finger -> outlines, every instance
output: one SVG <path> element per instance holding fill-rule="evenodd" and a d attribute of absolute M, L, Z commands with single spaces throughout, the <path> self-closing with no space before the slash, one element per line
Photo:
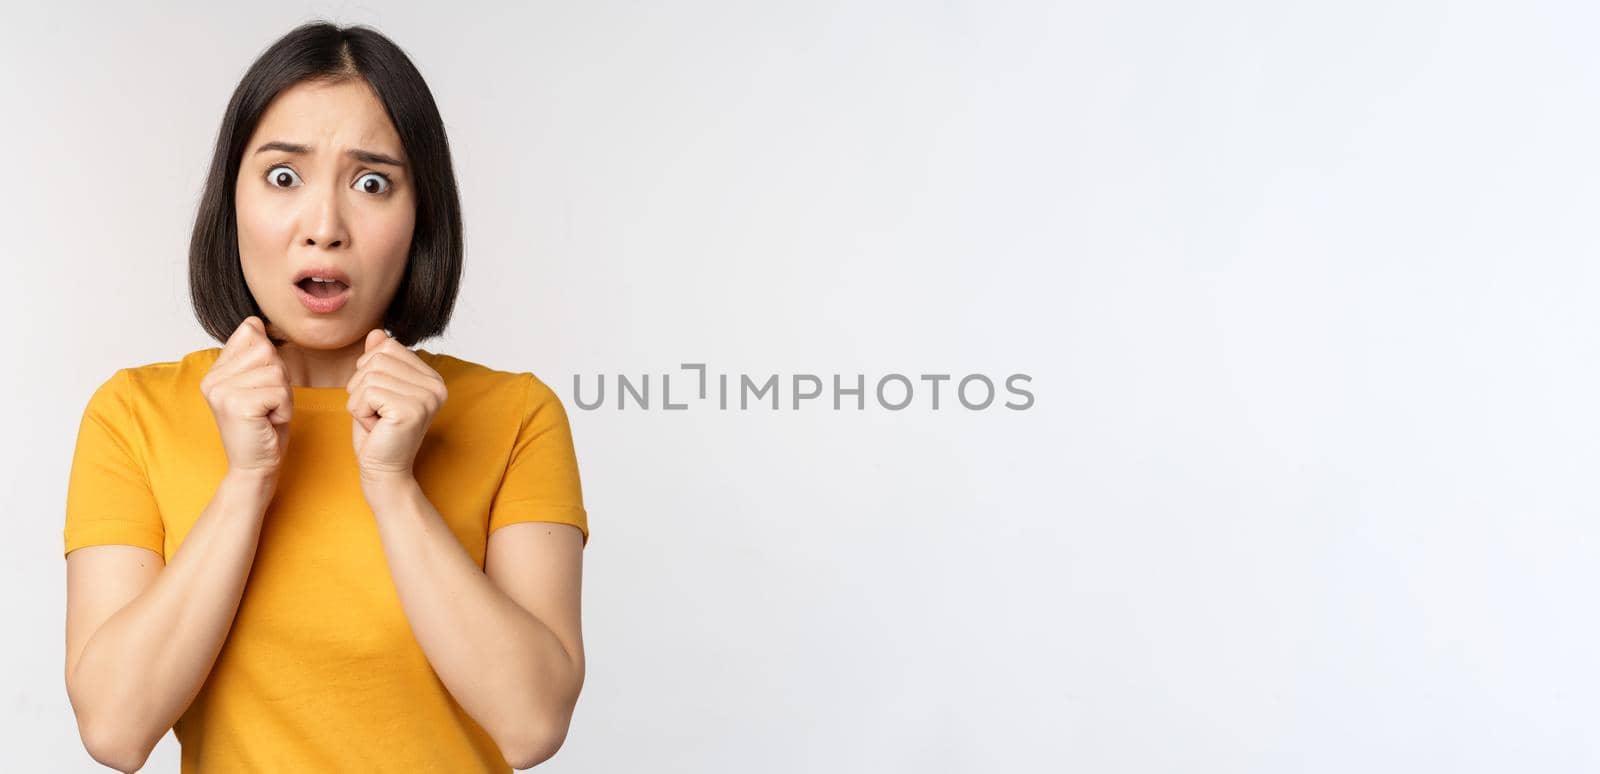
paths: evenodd
<path fill-rule="evenodd" d="M 269 363 L 253 368 L 240 370 L 234 373 L 222 373 L 212 372 L 202 379 L 201 388 L 208 396 L 223 388 L 228 392 L 245 391 L 265 387 L 290 388 L 286 369 L 280 364 Z"/>
<path fill-rule="evenodd" d="M 253 417 L 266 417 L 276 422 L 286 421 L 289 417 L 289 410 L 292 405 L 292 394 L 289 387 L 277 385 L 251 387 L 239 390 L 228 397 L 229 408 L 240 416 Z"/>
<path fill-rule="evenodd" d="M 357 362 L 356 370 L 347 386 L 347 391 L 363 373 L 370 371 L 390 373 L 403 378 L 410 378 L 420 384 L 443 385 L 443 379 L 435 370 L 429 367 L 411 350 L 401 347 L 398 351 L 392 350 L 380 352 L 375 351 L 362 356 Z"/>
<path fill-rule="evenodd" d="M 407 377 L 390 373 L 378 373 L 368 378 L 368 386 L 374 386 L 386 389 L 398 395 L 415 400 L 418 404 L 427 409 L 431 409 L 433 403 L 439 400 L 439 394 L 432 389 L 430 383 L 414 381 Z"/>
<path fill-rule="evenodd" d="M 415 357 L 414 352 L 385 333 L 375 344 L 373 340 L 378 338 L 375 334 L 381 333 L 381 329 L 374 329 L 368 336 L 366 349 L 363 355 L 357 359 L 357 368 L 362 367 L 367 361 L 380 354 L 389 354 L 395 356 L 409 355 Z"/>
<path fill-rule="evenodd" d="M 347 400 L 347 409 L 358 419 L 379 414 L 394 419 L 423 419 L 434 409 L 436 396 L 421 386 L 398 379 L 390 375 L 375 374 Z"/>
<path fill-rule="evenodd" d="M 225 364 L 220 360 L 211 370 L 221 378 L 226 379 L 248 370 L 281 362 L 276 348 L 258 333 L 248 333 L 236 348 L 231 357 Z"/>
<path fill-rule="evenodd" d="M 378 328 L 369 331 L 364 338 L 363 345 L 364 352 L 371 352 L 375 347 L 380 346 L 393 339 L 383 328 Z"/>
<path fill-rule="evenodd" d="M 235 329 L 224 343 L 222 350 L 214 366 L 221 366 L 237 355 L 238 351 L 249 338 L 251 326 L 250 322 L 253 316 L 247 316 Z"/>
<path fill-rule="evenodd" d="M 444 382 L 436 376 L 421 376 L 411 369 L 398 365 L 387 359 L 379 359 L 366 369 L 352 377 L 346 388 L 353 396 L 369 386 L 381 386 L 414 397 L 425 405 L 428 412 L 433 412 L 443 405 L 448 395 Z"/>
<path fill-rule="evenodd" d="M 362 393 L 375 388 L 384 390 L 394 395 L 413 400 L 425 406 L 436 398 L 436 394 L 425 385 L 411 380 L 409 376 L 402 376 L 391 373 L 379 372 L 369 370 L 356 384 L 356 389 L 352 391 L 352 400 L 358 400 Z"/>
<path fill-rule="evenodd" d="M 293 412 L 292 388 L 273 379 L 264 384 L 246 388 L 249 393 L 259 400 L 267 419 L 274 424 L 284 424 L 291 420 Z"/>
<path fill-rule="evenodd" d="M 262 346 L 270 350 L 270 345 L 262 343 L 255 336 L 254 329 L 246 322 L 237 329 L 216 361 L 202 379 L 201 386 L 203 390 L 209 390 L 213 384 L 230 380 L 242 372 L 271 362 L 271 357 L 263 351 Z"/>
<path fill-rule="evenodd" d="M 280 362 L 275 363 L 271 362 L 243 370 L 229 379 L 229 383 L 235 386 L 244 387 L 267 386 L 289 386 L 290 382 L 286 367 Z"/>
<path fill-rule="evenodd" d="M 392 359 L 414 370 L 426 379 L 442 381 L 437 372 L 426 364 L 415 351 L 401 344 L 393 338 L 387 338 L 358 358 L 356 365 L 357 373 L 361 372 L 367 365 L 375 360 Z"/>

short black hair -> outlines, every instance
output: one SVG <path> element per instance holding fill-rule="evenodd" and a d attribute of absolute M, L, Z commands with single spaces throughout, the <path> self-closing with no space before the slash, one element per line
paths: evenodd
<path fill-rule="evenodd" d="M 444 332 L 452 312 L 462 273 L 463 243 L 459 197 L 444 125 L 434 99 L 419 71 L 395 42 L 365 24 L 343 27 L 319 20 L 299 26 L 272 44 L 256 59 L 237 86 L 226 109 L 194 223 L 189 252 L 189 283 L 195 313 L 205 332 L 223 344 L 250 314 L 267 319 L 247 287 L 240 262 L 234 190 L 245 148 L 266 108 L 282 90 L 305 81 L 336 81 L 362 77 L 374 89 L 400 137 L 416 187 L 416 220 L 404 275 L 384 316 L 383 325 L 406 347 Z"/>

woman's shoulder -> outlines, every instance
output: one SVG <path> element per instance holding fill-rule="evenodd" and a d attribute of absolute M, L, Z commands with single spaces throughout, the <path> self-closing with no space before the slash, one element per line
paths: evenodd
<path fill-rule="evenodd" d="M 552 389 L 532 371 L 497 367 L 458 356 L 419 347 L 413 350 L 423 362 L 433 368 L 445 381 L 453 396 L 458 394 L 482 397 L 489 392 L 503 399 L 512 399 L 519 403 L 526 401 L 539 402 L 555 395 Z"/>
<path fill-rule="evenodd" d="M 503 387 L 516 380 L 518 373 L 492 367 L 486 364 L 455 355 L 417 347 L 412 350 L 420 360 L 432 368 L 451 386 L 470 386 Z"/>
<path fill-rule="evenodd" d="M 181 395 L 186 386 L 198 388 L 198 384 L 220 353 L 220 346 L 192 351 L 175 359 L 137 361 L 102 374 L 88 398 L 88 412 L 106 415 L 121 413 L 141 413 L 152 404 L 164 408 L 171 408 L 181 401 L 174 401 L 174 395 Z"/>
<path fill-rule="evenodd" d="M 141 391 L 155 388 L 173 387 L 186 381 L 199 382 L 220 354 L 221 347 L 210 347 L 192 351 L 174 359 L 141 361 L 118 368 L 104 379 L 104 383 L 123 382 L 131 389 Z"/>

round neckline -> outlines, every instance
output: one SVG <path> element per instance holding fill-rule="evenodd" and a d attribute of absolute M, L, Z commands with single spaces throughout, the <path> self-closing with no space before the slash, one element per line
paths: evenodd
<path fill-rule="evenodd" d="M 343 387 L 318 387 L 292 386 L 293 396 L 293 405 L 295 409 L 308 409 L 319 410 L 344 409 L 348 403 L 350 395 Z"/>
<path fill-rule="evenodd" d="M 318 411 L 338 410 L 342 411 L 346 409 L 350 395 L 344 387 L 316 387 L 292 385 L 293 405 L 296 410 L 303 409 Z M 425 349 L 416 348 L 412 350 L 419 358 L 432 365 L 436 354 Z M 211 363 L 215 361 L 220 355 L 222 347 L 212 347 Z"/>

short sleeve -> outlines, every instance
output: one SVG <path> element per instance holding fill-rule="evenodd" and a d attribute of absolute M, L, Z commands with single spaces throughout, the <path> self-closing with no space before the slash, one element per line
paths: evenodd
<path fill-rule="evenodd" d="M 164 549 L 165 529 L 147 477 L 142 455 L 136 440 L 139 436 L 129 404 L 129 374 L 122 368 L 96 389 L 82 414 L 68 480 L 64 537 L 64 554 L 88 545 L 121 544 L 143 547 L 162 555 Z"/>
<path fill-rule="evenodd" d="M 518 522 L 543 521 L 571 524 L 582 532 L 583 546 L 587 545 L 589 533 L 573 439 L 566 410 L 555 392 L 529 372 L 519 375 L 524 387 L 521 423 L 510 453 L 503 479 L 492 501 L 488 529 L 490 534 L 500 527 Z"/>

